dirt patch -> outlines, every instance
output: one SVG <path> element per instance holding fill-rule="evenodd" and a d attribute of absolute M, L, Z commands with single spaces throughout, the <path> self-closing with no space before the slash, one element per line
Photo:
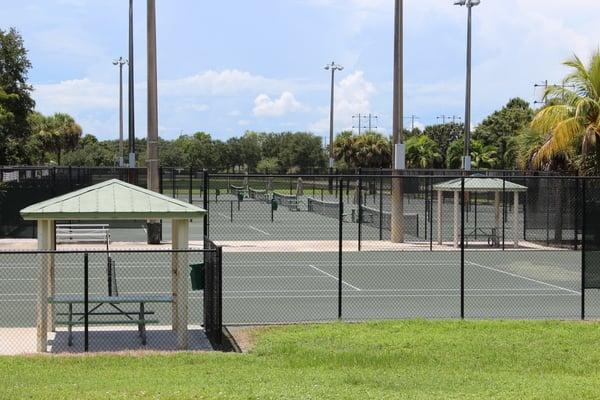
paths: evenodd
<path fill-rule="evenodd" d="M 258 335 L 259 332 L 264 329 L 264 327 L 256 326 L 247 326 L 243 327 L 227 327 L 231 335 L 240 349 L 242 353 L 246 353 L 250 351 L 255 347 Z"/>

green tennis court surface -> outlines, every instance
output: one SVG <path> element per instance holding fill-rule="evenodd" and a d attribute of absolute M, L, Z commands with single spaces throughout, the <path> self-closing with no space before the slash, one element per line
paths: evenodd
<path fill-rule="evenodd" d="M 318 321 L 330 321 L 338 318 L 338 253 L 229 253 L 225 252 L 223 271 L 224 299 L 223 319 L 226 324 L 249 324 Z M 415 251 L 411 252 L 348 252 L 343 254 L 342 299 L 344 320 L 353 320 L 408 318 L 456 318 L 460 316 L 460 252 L 439 252 Z M 465 260 L 465 312 L 467 318 L 525 318 L 576 319 L 580 317 L 581 299 L 580 253 L 567 251 L 468 251 Z M 34 327 L 35 323 L 37 256 L 7 255 L 0 259 L 0 323 L 2 327 Z M 168 254 L 127 253 L 112 255 L 115 259 L 119 294 L 170 294 L 171 285 Z M 57 294 L 81 294 L 83 290 L 83 255 L 56 255 Z M 90 290 L 93 295 L 106 295 L 106 267 L 104 254 L 96 254 L 90 257 Z M 202 292 L 190 292 L 190 324 L 199 324 L 202 319 Z M 600 297 L 597 291 L 587 290 L 587 317 L 592 318 L 600 317 Z M 154 305 L 155 316 L 165 325 L 170 325 L 170 305 Z M 201 261 L 202 254 L 193 254 L 189 263 Z"/>

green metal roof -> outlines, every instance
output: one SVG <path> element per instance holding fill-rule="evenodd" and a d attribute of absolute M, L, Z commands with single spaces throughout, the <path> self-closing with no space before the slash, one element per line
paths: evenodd
<path fill-rule="evenodd" d="M 464 187 L 465 192 L 500 192 L 504 191 L 509 192 L 523 192 L 527 191 L 527 187 L 505 180 L 497 178 L 481 177 L 466 177 Z M 439 191 L 447 191 L 454 192 L 462 190 L 462 178 L 458 178 L 452 180 L 434 185 L 432 190 Z"/>
<path fill-rule="evenodd" d="M 52 219 L 57 220 L 136 220 L 159 219 L 189 219 L 202 217 L 206 214 L 206 210 L 184 202 L 119 180 L 113 179 L 48 200 L 30 206 L 20 211 L 22 216 L 26 220 Z"/>

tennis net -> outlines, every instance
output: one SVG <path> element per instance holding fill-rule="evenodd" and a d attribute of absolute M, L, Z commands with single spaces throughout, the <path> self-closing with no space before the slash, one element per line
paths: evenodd
<path fill-rule="evenodd" d="M 244 197 L 246 193 L 246 191 L 245 187 L 241 186 L 230 185 L 230 189 L 231 193 L 237 196 L 239 196 L 241 193 Z"/>
<path fill-rule="evenodd" d="M 340 204 L 337 202 L 328 202 L 315 199 L 310 197 L 307 199 L 308 211 L 310 212 L 329 217 L 338 219 L 340 211 Z"/>
<path fill-rule="evenodd" d="M 377 229 L 381 229 L 391 231 L 391 213 L 363 206 L 362 207 L 362 224 L 373 227 Z M 419 237 L 419 214 L 405 214 L 404 217 L 405 232 L 409 235 Z"/>
<path fill-rule="evenodd" d="M 251 188 L 248 189 L 249 196 L 250 198 L 255 200 L 260 201 L 267 203 L 269 203 L 271 199 L 267 191 L 265 190 L 259 190 Z"/>
<path fill-rule="evenodd" d="M 292 208 L 297 208 L 298 206 L 298 199 L 296 195 L 287 195 L 276 192 L 273 192 L 273 199 L 280 205 Z"/>

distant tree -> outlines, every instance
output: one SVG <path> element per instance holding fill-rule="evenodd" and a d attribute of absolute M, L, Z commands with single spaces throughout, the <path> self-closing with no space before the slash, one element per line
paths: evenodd
<path fill-rule="evenodd" d="M 261 140 L 259 134 L 255 132 L 248 131 L 240 138 L 241 154 L 243 163 L 247 168 L 249 172 L 255 171 L 258 163 L 261 160 L 262 156 Z"/>
<path fill-rule="evenodd" d="M 552 164 L 556 157 L 563 157 L 567 154 L 573 153 L 581 160 L 582 172 L 595 174 L 600 173 L 600 170 L 594 170 L 594 166 L 600 165 L 600 49 L 592 55 L 589 65 L 585 65 L 583 61 L 576 56 L 563 64 L 571 68 L 571 72 L 564 80 L 565 86 L 549 86 L 546 90 L 544 98 L 551 103 L 539 111 L 531 124 L 532 129 L 545 135 L 544 142 L 532 157 L 532 165 L 536 168 L 543 168 Z M 568 86 L 574 86 L 573 90 Z"/>
<path fill-rule="evenodd" d="M 35 134 L 43 148 L 46 152 L 55 153 L 56 157 L 56 163 L 61 166 L 61 157 L 63 152 L 76 149 L 82 134 L 82 129 L 69 114 L 58 113 L 49 117 L 45 117 L 43 121 L 35 121 L 35 127 L 36 131 Z"/>
<path fill-rule="evenodd" d="M 392 153 L 390 140 L 386 138 L 382 135 L 374 132 L 368 132 L 359 136 L 339 136 L 334 145 L 334 155 L 337 161 L 341 161 L 353 168 L 386 168 L 390 166 Z"/>
<path fill-rule="evenodd" d="M 485 145 L 492 145 L 498 148 L 499 154 L 499 167 L 504 168 L 514 168 L 514 158 L 509 153 L 506 157 L 505 152 L 510 152 L 511 140 L 517 135 L 527 126 L 531 123 L 534 113 L 528 102 L 519 98 L 513 98 L 500 110 L 496 111 L 485 119 L 473 132 L 473 139 L 480 141 Z"/>
<path fill-rule="evenodd" d="M 471 167 L 475 169 L 490 169 L 497 168 L 499 162 L 497 146 L 489 145 L 485 145 L 482 141 L 476 140 L 472 140 L 470 149 L 471 163 Z M 464 140 L 459 138 L 449 146 L 446 159 L 448 169 L 457 169 L 461 168 L 463 152 L 464 152 Z"/>
<path fill-rule="evenodd" d="M 434 140 L 429 137 L 424 135 L 412 136 L 407 139 L 405 143 L 406 147 L 406 160 L 408 168 L 419 168 L 426 169 L 439 167 L 442 163 L 444 158 L 441 153 L 438 145 Z"/>
<path fill-rule="evenodd" d="M 280 172 L 280 161 L 276 158 L 267 158 L 263 159 L 258 163 L 256 168 L 257 172 L 262 173 L 276 174 Z"/>
<path fill-rule="evenodd" d="M 28 155 L 25 151 L 25 143 L 32 132 L 27 121 L 29 115 L 35 107 L 35 103 L 31 96 L 32 87 L 27 82 L 27 75 L 31 65 L 21 36 L 13 27 L 6 31 L 0 29 L 0 165 L 21 163 L 28 162 Z"/>
<path fill-rule="evenodd" d="M 457 140 L 464 132 L 464 124 L 452 123 L 445 123 L 447 124 L 442 124 L 427 126 L 424 130 L 422 135 L 429 137 L 438 144 L 440 152 L 445 159 L 450 144 Z"/>

